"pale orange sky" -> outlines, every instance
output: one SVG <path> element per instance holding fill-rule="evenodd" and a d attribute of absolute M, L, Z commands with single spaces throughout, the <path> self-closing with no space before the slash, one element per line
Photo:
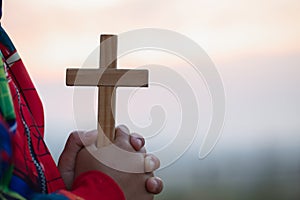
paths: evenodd
<path fill-rule="evenodd" d="M 240 136 L 234 134 L 241 129 L 283 130 L 292 129 L 299 130 L 299 108 L 298 103 L 300 99 L 299 89 L 300 43 L 300 4 L 298 0 L 267 0 L 263 1 L 255 0 L 240 1 L 230 0 L 225 1 L 171 0 L 160 1 L 154 0 L 39 0 L 18 1 L 14 0 L 5 0 L 3 4 L 3 11 L 2 24 L 11 37 L 36 84 L 45 106 L 46 124 L 47 139 L 56 159 L 70 130 L 74 128 L 72 112 L 72 90 L 65 87 L 65 69 L 70 66 L 75 67 L 81 65 L 90 53 L 99 43 L 99 34 L 104 33 L 116 34 L 140 28 L 159 28 L 173 30 L 185 35 L 199 44 L 209 55 L 219 70 L 224 82 L 227 98 L 227 125 L 223 131 L 228 133 L 222 141 L 239 141 L 248 137 L 248 141 L 252 141 L 253 137 L 262 137 L 257 135 Z M 169 60 L 174 65 L 180 64 L 177 59 L 161 56 L 157 59 L 146 54 L 138 57 L 131 56 L 124 61 L 128 66 L 156 61 L 159 65 Z"/>
<path fill-rule="evenodd" d="M 297 177 L 296 170 L 292 172 L 276 169 L 290 163 L 276 164 L 272 159 L 284 152 L 284 162 L 291 159 L 296 167 L 297 153 L 300 143 L 300 89 L 300 0 L 147 0 L 4 0 L 2 21 L 2 25 L 11 37 L 32 77 L 43 101 L 45 114 L 45 140 L 55 160 L 57 161 L 70 131 L 78 128 L 74 120 L 73 89 L 65 86 L 65 68 L 70 67 L 80 67 L 90 53 L 99 43 L 99 34 L 104 33 L 116 34 L 140 28 L 155 28 L 168 29 L 185 35 L 199 44 L 212 59 L 220 73 L 224 84 L 226 95 L 226 116 L 224 130 L 218 143 L 207 159 L 198 160 L 198 153 L 209 125 L 211 114 L 211 102 L 203 81 L 194 82 L 192 87 L 196 88 L 199 105 L 199 125 L 197 134 L 190 149 L 179 160 L 169 167 L 159 171 L 159 175 L 164 180 L 165 188 L 163 193 L 171 192 L 171 186 L 178 183 L 178 192 L 188 196 L 196 191 L 189 190 L 191 181 L 203 176 L 226 185 L 225 190 L 230 189 L 228 181 L 239 185 L 244 178 L 229 174 L 224 169 L 229 168 L 243 174 L 254 172 L 260 164 L 265 171 L 267 166 L 260 163 L 260 157 L 264 161 L 270 160 L 279 177 L 278 181 L 284 180 L 293 185 L 292 175 Z M 129 106 L 128 114 L 140 113 L 132 121 L 137 123 L 152 122 L 151 107 L 161 103 L 163 109 L 167 109 L 166 124 L 161 133 L 146 141 L 147 149 L 153 152 L 174 138 L 174 129 L 181 124 L 178 106 L 160 87 L 151 97 Z M 183 66 L 184 62 L 165 53 L 152 54 L 147 51 L 142 54 L 133 54 L 121 60 L 122 66 L 137 66 L 147 64 L 163 64 L 171 66 Z M 122 104 L 127 101 L 119 90 L 117 106 L 117 123 L 126 123 L 129 119 L 122 117 L 127 108 Z M 95 116 L 82 116 L 86 120 L 91 121 L 90 129 L 95 128 Z M 262 156 L 262 150 L 272 150 L 271 158 Z M 251 177 L 250 182 L 255 179 L 264 180 L 260 172 L 257 177 Z M 168 149 L 170 153 L 178 151 L 178 146 L 173 149 Z M 209 189 L 208 192 L 219 193 L 218 189 L 214 191 Z M 278 182 L 283 192 L 286 188 Z M 246 191 L 253 191 L 246 184 Z M 141 135 L 153 134 L 143 131 Z M 160 156 L 161 164 L 166 161 Z M 229 180 L 223 178 L 230 176 Z M 128 127 L 134 132 L 134 128 Z"/>
<path fill-rule="evenodd" d="M 39 79 L 49 79 L 58 78 L 66 66 L 77 66 L 81 64 L 92 49 L 98 45 L 100 33 L 112 33 L 116 34 L 134 29 L 149 27 L 168 29 L 181 33 L 189 37 L 201 45 L 214 60 L 218 64 L 247 57 L 260 55 L 273 56 L 283 55 L 300 52 L 300 26 L 299 22 L 300 16 L 300 3 L 296 0 L 273 0 L 261 1 L 257 0 L 239 1 L 230 0 L 224 1 L 200 1 L 192 0 L 180 1 L 168 0 L 164 1 L 116 0 L 31 0 L 24 1 L 10 0 L 4 2 L 2 23 L 12 38 L 31 73 Z"/>

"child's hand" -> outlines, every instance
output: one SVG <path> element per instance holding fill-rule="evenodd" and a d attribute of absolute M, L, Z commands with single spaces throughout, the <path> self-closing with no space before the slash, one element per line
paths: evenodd
<path fill-rule="evenodd" d="M 93 157 L 100 151 L 102 154 L 98 157 L 105 156 L 112 159 L 109 154 L 110 154 L 112 145 L 98 149 L 94 148 L 93 156 L 86 148 L 82 148 L 84 143 L 85 145 L 92 144 L 95 148 L 94 144 L 97 137 L 97 132 L 95 131 L 85 134 L 86 137 L 82 137 L 84 133 L 73 133 L 68 140 L 67 144 L 59 162 L 59 167 L 63 177 L 69 187 L 73 180 L 73 178 L 84 172 L 92 170 L 99 170 L 109 175 L 117 182 L 124 192 L 126 199 L 153 199 L 153 195 L 161 192 L 163 186 L 162 181 L 158 178 L 153 176 L 153 171 L 159 167 L 159 161 L 154 155 L 147 155 L 144 147 L 144 139 L 137 134 L 129 135 L 129 131 L 124 125 L 116 129 L 116 139 L 114 144 L 127 151 L 140 153 L 135 159 L 134 163 L 128 163 L 127 159 L 118 159 L 113 164 L 129 166 L 134 168 L 132 171 L 136 169 L 145 171 L 145 173 L 129 173 L 121 172 L 106 166 Z M 80 135 L 83 141 L 79 140 Z M 71 162 L 73 167 L 71 167 L 70 162 Z M 75 164 L 75 159 L 77 156 L 76 162 Z"/>
<path fill-rule="evenodd" d="M 90 144 L 96 143 L 95 142 L 97 138 L 97 132 L 90 132 L 86 133 L 83 131 L 75 131 L 70 134 L 66 143 L 63 151 L 60 156 L 58 163 L 58 168 L 63 179 L 67 189 L 71 189 L 72 184 L 73 184 L 76 159 L 78 152 L 87 145 L 92 145 Z"/>

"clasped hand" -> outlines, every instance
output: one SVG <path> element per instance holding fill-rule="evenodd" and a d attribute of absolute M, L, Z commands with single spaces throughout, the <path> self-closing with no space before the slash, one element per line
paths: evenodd
<path fill-rule="evenodd" d="M 75 178 L 82 173 L 92 170 L 98 170 L 108 175 L 115 180 L 124 192 L 126 199 L 131 200 L 139 199 L 148 200 L 153 199 L 153 195 L 162 192 L 163 184 L 160 178 L 154 176 L 153 172 L 159 167 L 160 163 L 159 159 L 153 155 L 147 154 L 144 146 L 145 142 L 144 138 L 137 134 L 131 134 L 126 126 L 122 125 L 116 128 L 116 138 L 113 144 L 105 147 L 97 148 L 95 144 L 97 139 L 97 131 L 92 131 L 88 132 L 78 131 L 71 133 L 67 141 L 64 149 L 59 159 L 58 167 L 62 177 L 68 189 L 70 189 Z M 111 149 L 117 149 L 113 147 L 117 147 L 128 152 L 136 153 L 135 159 L 132 161 L 125 159 L 120 155 L 112 155 L 115 160 L 110 166 L 106 163 L 100 162 L 104 156 L 108 160 L 110 155 Z M 133 170 L 131 171 L 139 170 L 138 173 L 133 173 L 121 171 L 111 165 L 116 166 L 118 165 L 127 167 L 127 171 Z"/>

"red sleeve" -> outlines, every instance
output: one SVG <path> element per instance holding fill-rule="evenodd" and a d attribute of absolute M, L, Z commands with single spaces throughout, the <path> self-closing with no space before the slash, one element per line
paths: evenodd
<path fill-rule="evenodd" d="M 125 197 L 122 191 L 115 181 L 112 178 L 105 174 L 99 171 L 91 171 L 84 173 L 77 177 L 74 182 L 72 188 L 71 192 L 76 195 L 85 199 L 90 200 L 125 200 Z"/>

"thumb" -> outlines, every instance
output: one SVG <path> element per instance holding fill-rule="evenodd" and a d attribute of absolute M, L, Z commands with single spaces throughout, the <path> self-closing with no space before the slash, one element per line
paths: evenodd
<path fill-rule="evenodd" d="M 92 144 L 96 141 L 97 135 L 97 131 L 84 132 L 82 131 L 78 131 L 71 133 L 67 141 L 63 151 L 59 159 L 58 166 L 58 168 L 65 183 L 67 188 L 71 188 L 73 182 L 74 176 L 74 172 L 77 154 L 84 146 L 87 146 Z"/>

